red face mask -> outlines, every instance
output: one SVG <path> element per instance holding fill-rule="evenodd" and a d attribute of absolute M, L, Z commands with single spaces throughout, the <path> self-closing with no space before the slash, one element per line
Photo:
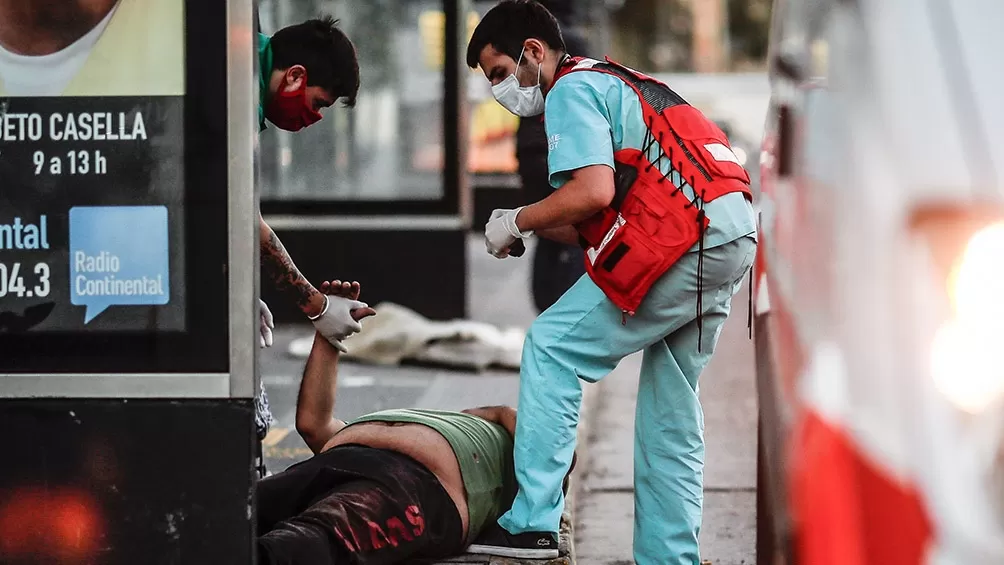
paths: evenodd
<path fill-rule="evenodd" d="M 271 122 L 281 129 L 294 132 L 311 125 L 322 119 L 322 115 L 311 107 L 308 103 L 306 97 L 307 80 L 304 75 L 302 86 L 295 91 L 287 92 L 281 90 L 273 96 L 266 109 L 266 115 Z"/>

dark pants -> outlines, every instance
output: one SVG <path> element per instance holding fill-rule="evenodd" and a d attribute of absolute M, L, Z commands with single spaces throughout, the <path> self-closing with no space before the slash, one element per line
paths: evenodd
<path fill-rule="evenodd" d="M 259 563 L 264 565 L 393 564 L 415 559 L 448 557 L 460 553 L 464 547 L 461 520 L 455 504 L 438 480 L 429 470 L 411 458 L 396 452 L 353 445 L 336 447 L 259 482 L 257 486 Z"/>
<path fill-rule="evenodd" d="M 556 302 L 585 272 L 583 252 L 579 247 L 556 242 L 539 237 L 533 259 L 532 286 L 533 299 L 538 312 L 543 312 Z"/>

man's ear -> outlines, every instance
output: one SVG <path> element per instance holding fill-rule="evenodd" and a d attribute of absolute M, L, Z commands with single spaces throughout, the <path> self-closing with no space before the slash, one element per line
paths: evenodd
<path fill-rule="evenodd" d="M 542 63 L 546 54 L 546 46 L 540 40 L 533 38 L 529 38 L 524 41 L 524 49 L 523 60 L 531 59 L 538 64 Z"/>
<path fill-rule="evenodd" d="M 284 76 L 282 90 L 286 92 L 294 92 L 304 87 L 307 76 L 305 67 L 301 65 L 294 65 L 286 70 Z"/>

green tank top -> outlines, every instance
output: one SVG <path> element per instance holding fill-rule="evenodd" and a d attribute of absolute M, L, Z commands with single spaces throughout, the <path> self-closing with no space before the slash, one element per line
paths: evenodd
<path fill-rule="evenodd" d="M 469 520 L 468 545 L 488 525 L 502 515 L 509 507 L 516 493 L 516 485 L 513 463 L 513 446 L 512 439 L 504 428 L 481 418 L 463 413 L 434 410 L 398 409 L 377 412 L 353 420 L 350 425 L 366 422 L 399 422 L 425 425 L 441 434 L 451 445 L 459 464 L 467 496 Z"/>

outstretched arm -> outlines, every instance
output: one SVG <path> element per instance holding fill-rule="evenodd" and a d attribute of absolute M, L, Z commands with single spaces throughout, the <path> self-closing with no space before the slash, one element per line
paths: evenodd
<path fill-rule="evenodd" d="M 332 344 L 319 333 L 315 333 L 312 349 L 307 360 L 298 395 L 296 413 L 296 430 L 314 454 L 319 453 L 327 442 L 347 424 L 343 421 L 334 417 L 334 408 L 336 399 L 339 352 Z M 321 292 L 328 294 L 341 296 L 355 300 L 359 294 L 360 288 L 358 283 L 343 283 L 334 280 L 331 284 L 326 282 L 321 285 Z M 371 308 L 360 308 L 352 312 L 352 318 L 359 320 L 374 314 Z"/>
<path fill-rule="evenodd" d="M 322 312 L 325 302 L 323 294 L 314 287 L 300 272 L 279 239 L 259 213 L 260 252 L 262 269 L 264 278 L 283 294 L 289 297 L 301 310 L 307 317 L 315 317 Z"/>
<path fill-rule="evenodd" d="M 319 334 L 315 333 L 313 345 L 305 367 L 298 395 L 296 413 L 296 430 L 313 453 L 319 453 L 325 444 L 346 425 L 344 421 L 334 418 L 334 409 L 336 394 L 338 350 Z"/>

